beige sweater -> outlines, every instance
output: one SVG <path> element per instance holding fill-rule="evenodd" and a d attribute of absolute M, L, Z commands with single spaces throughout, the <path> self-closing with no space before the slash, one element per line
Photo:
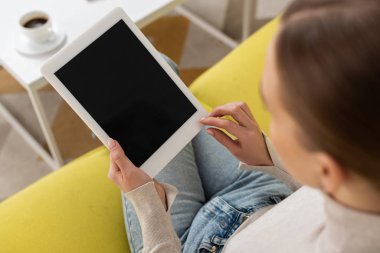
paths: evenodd
<path fill-rule="evenodd" d="M 252 252 L 252 248 L 257 253 L 266 252 L 306 252 L 310 253 L 315 252 L 323 253 L 338 252 L 351 253 L 355 252 L 368 253 L 380 252 L 380 216 L 351 209 L 340 204 L 316 190 L 304 186 L 274 208 L 268 207 L 258 211 L 243 223 L 227 242 L 224 248 L 223 253 Z M 181 244 L 173 228 L 168 211 L 165 210 L 154 187 L 154 183 L 150 182 L 132 191 L 125 194 L 134 206 L 141 225 L 144 245 L 143 253 L 176 253 L 181 252 Z M 251 166 L 244 164 L 240 165 L 241 169 L 250 169 L 263 171 L 280 179 L 292 189 L 297 189 L 298 185 L 283 168 L 270 142 L 267 140 L 268 148 L 275 166 Z M 176 194 L 176 190 L 173 186 L 165 185 L 169 208 L 174 201 Z"/>

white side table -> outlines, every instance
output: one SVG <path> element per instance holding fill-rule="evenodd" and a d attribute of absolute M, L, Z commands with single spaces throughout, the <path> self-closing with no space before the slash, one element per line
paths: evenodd
<path fill-rule="evenodd" d="M 38 119 L 51 154 L 48 153 L 0 102 L 0 112 L 11 125 L 52 169 L 57 169 L 63 165 L 63 160 L 55 139 L 50 125 L 47 120 L 46 114 L 37 91 L 48 84 L 42 76 L 40 72 L 40 67 L 44 61 L 50 57 L 54 52 L 43 56 L 31 57 L 27 57 L 20 54 L 15 50 L 15 38 L 19 29 L 18 26 L 19 18 L 24 14 L 30 11 L 37 10 L 41 10 L 49 14 L 54 25 L 66 33 L 66 44 L 68 43 L 87 29 L 105 14 L 115 7 L 122 7 L 130 17 L 140 28 L 155 20 L 183 2 L 185 0 L 83 0 L 48 0 L 44 1 L 34 0 L 13 0 L 3 4 L 0 10 L 0 63 L 27 91 Z"/>

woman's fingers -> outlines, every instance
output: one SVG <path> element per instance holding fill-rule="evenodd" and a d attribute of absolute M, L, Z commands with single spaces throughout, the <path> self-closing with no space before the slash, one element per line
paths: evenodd
<path fill-rule="evenodd" d="M 118 181 L 118 176 L 121 172 L 117 165 L 116 164 L 110 156 L 110 165 L 108 173 L 108 178 L 109 178 L 114 181 Z"/>
<path fill-rule="evenodd" d="M 108 141 L 108 146 L 110 150 L 111 165 L 112 165 L 112 161 L 121 172 L 124 176 L 130 166 L 134 166 L 131 161 L 127 158 L 122 148 L 118 142 L 110 138 Z"/>
<path fill-rule="evenodd" d="M 230 133 L 238 138 L 240 138 L 242 133 L 241 126 L 229 120 L 220 118 L 212 117 L 209 117 L 201 119 L 201 123 L 219 128 L 225 129 L 226 130 Z"/>
<path fill-rule="evenodd" d="M 215 139 L 228 149 L 232 154 L 237 154 L 239 149 L 239 145 L 236 141 L 232 139 L 222 131 L 218 129 L 213 128 L 209 128 L 206 130 L 208 134 L 212 135 Z"/>
<path fill-rule="evenodd" d="M 125 154 L 122 148 L 118 142 L 112 139 L 108 139 L 108 145 L 110 152 L 110 163 L 109 178 L 118 185 L 119 188 L 124 192 L 128 192 L 152 180 L 152 178 L 142 170 L 136 167 L 128 158 Z"/>
<path fill-rule="evenodd" d="M 240 103 L 240 106 L 244 112 L 245 112 L 248 117 L 255 121 L 254 117 L 250 110 L 248 106 L 245 102 L 237 102 Z"/>
<path fill-rule="evenodd" d="M 231 103 L 224 105 L 216 107 L 208 116 L 211 117 L 222 117 L 227 115 L 231 115 L 239 124 L 240 125 L 247 127 L 253 124 L 252 119 L 249 114 L 245 111 L 248 107 L 244 108 L 245 103 L 241 102 L 234 102 L 236 103 Z"/>

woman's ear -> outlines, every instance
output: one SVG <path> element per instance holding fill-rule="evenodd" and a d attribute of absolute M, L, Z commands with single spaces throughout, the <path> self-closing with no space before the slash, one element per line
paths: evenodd
<path fill-rule="evenodd" d="M 329 155 L 325 153 L 320 153 L 317 158 L 319 162 L 319 170 L 318 175 L 319 173 L 320 183 L 321 187 L 324 192 L 331 195 L 335 195 L 335 194 L 341 186 L 347 176 L 346 170 L 333 158 Z"/>

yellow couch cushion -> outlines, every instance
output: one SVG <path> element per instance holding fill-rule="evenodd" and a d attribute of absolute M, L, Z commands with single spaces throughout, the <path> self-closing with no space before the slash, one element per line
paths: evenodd
<path fill-rule="evenodd" d="M 235 101 L 244 101 L 248 104 L 260 126 L 263 131 L 267 132 L 269 125 L 270 118 L 268 113 L 264 108 L 259 92 L 259 85 L 264 65 L 265 57 L 269 43 L 278 26 L 278 18 L 268 24 L 245 41 L 236 49 L 194 81 L 190 87 L 191 90 L 199 100 L 210 106 L 205 109 Z"/>
<path fill-rule="evenodd" d="M 9 252 L 20 253 L 24 252 L 33 253 L 64 252 L 77 253 L 89 252 L 94 253 L 99 252 L 121 252 L 126 253 L 130 252 L 126 236 L 122 212 L 120 191 L 107 179 L 109 158 L 107 148 L 101 147 L 91 152 L 44 178 L 0 204 L 0 252 L 5 253 Z"/>
<path fill-rule="evenodd" d="M 120 192 L 107 178 L 109 160 L 107 151 L 103 146 L 85 155 L 35 183 L 0 204 L 0 253 L 36 253 L 87 252 L 128 253 L 129 249 L 123 219 Z M 190 88 L 205 105 L 208 110 L 218 105 L 233 101 L 242 100 L 247 102 L 255 114 L 261 126 L 267 130 L 269 115 L 264 111 L 258 92 L 258 85 L 263 67 L 264 57 L 268 43 L 272 37 L 278 22 L 274 21 L 251 37 L 219 63 L 196 80 Z"/>

